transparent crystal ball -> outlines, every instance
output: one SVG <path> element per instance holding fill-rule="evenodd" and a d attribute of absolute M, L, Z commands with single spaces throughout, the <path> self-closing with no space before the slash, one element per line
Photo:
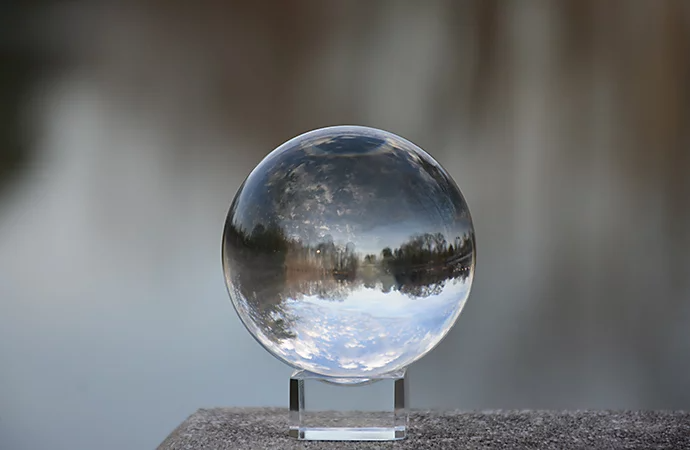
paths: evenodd
<path fill-rule="evenodd" d="M 425 355 L 441 341 L 455 323 L 469 295 L 475 264 L 475 239 L 469 209 L 457 185 L 437 161 L 414 144 L 389 132 L 359 126 L 338 126 L 311 131 L 286 142 L 263 159 L 242 184 L 230 208 L 223 233 L 222 255 L 225 278 L 233 305 L 248 331 L 273 355 L 294 367 L 333 377 L 368 378 L 403 368 Z"/>

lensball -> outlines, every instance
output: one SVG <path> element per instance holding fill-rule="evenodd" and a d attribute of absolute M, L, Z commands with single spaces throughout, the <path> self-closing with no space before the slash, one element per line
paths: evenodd
<path fill-rule="evenodd" d="M 329 377 L 370 378 L 407 367 L 433 349 L 454 325 L 468 297 L 473 278 L 475 262 L 475 241 L 472 220 L 465 200 L 455 182 L 431 156 L 411 142 L 386 131 L 357 126 L 335 126 L 308 132 L 290 140 L 267 155 L 245 180 L 235 196 L 227 216 L 222 241 L 222 263 L 229 294 L 236 311 L 251 335 L 273 355 L 293 367 Z"/>

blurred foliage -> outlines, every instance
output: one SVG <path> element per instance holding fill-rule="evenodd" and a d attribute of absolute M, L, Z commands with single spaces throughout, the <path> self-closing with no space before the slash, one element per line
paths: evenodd
<path fill-rule="evenodd" d="M 22 110 L 25 106 L 29 88 L 35 81 L 36 73 L 36 62 L 24 55 L 14 52 L 5 51 L 0 54 L 1 67 L 0 74 L 0 192 L 26 167 L 29 154 L 29 137 L 23 132 L 25 129 L 22 123 Z"/>
<path fill-rule="evenodd" d="M 32 45 L 27 28 L 29 17 L 54 2 L 42 0 L 35 1 L 0 1 L 0 194 L 2 194 L 10 183 L 18 177 L 28 165 L 31 151 L 31 137 L 28 125 L 25 121 L 29 97 L 39 79 L 47 74 L 47 59 Z"/>

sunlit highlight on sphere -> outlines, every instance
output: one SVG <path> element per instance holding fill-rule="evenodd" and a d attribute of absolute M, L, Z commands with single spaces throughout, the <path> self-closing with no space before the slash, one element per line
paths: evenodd
<path fill-rule="evenodd" d="M 466 202 L 455 182 L 431 156 L 407 140 L 387 132 L 366 127 L 340 126 L 311 131 L 286 142 L 264 158 L 243 183 L 232 202 L 223 233 L 222 258 L 225 279 L 233 306 L 249 332 L 272 354 L 292 366 L 332 377 L 372 377 L 406 367 L 426 354 L 441 341 L 455 323 L 469 295 L 475 264 L 475 243 L 473 225 Z"/>

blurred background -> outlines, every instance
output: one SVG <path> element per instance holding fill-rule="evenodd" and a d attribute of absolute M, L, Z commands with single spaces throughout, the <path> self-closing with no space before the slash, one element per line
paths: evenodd
<path fill-rule="evenodd" d="M 246 175 L 272 148 L 305 131 L 333 124 L 361 124 L 385 129 L 411 140 L 436 157 L 455 178 L 470 205 L 477 234 L 478 263 L 472 295 L 455 328 L 438 348 L 410 369 L 411 403 L 414 408 L 690 409 L 690 132 L 690 4 L 683 1 L 356 1 L 213 2 L 13 1 L 0 5 L 0 449 L 154 449 L 176 425 L 201 406 L 287 406 L 289 368 L 270 356 L 245 332 L 228 299 L 221 270 L 220 238 L 229 203 Z"/>

